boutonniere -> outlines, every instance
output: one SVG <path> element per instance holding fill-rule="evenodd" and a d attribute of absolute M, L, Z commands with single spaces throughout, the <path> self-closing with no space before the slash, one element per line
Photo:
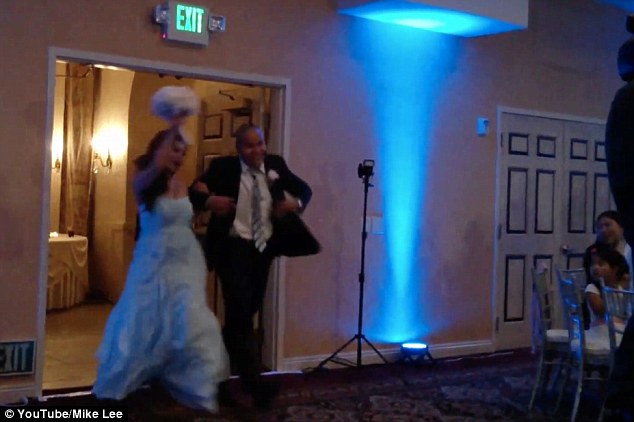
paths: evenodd
<path fill-rule="evenodd" d="M 275 170 L 271 169 L 267 172 L 267 179 L 269 183 L 269 184 L 273 184 L 275 182 L 279 179 L 279 175 Z"/>

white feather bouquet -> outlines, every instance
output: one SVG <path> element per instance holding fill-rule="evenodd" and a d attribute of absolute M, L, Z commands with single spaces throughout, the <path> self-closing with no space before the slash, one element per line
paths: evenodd
<path fill-rule="evenodd" d="M 200 109 L 200 99 L 190 88 L 182 86 L 165 86 L 157 91 L 151 98 L 151 110 L 153 114 L 169 122 L 172 119 L 176 117 L 183 117 L 198 114 Z"/>

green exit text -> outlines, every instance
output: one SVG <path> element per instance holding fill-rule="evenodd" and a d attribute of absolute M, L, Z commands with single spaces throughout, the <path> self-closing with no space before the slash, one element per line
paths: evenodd
<path fill-rule="evenodd" d="M 0 343 L 0 375 L 5 375 L 27 373 L 33 373 L 33 361 L 35 345 L 34 341 L 25 341 L 23 342 L 10 342 Z"/>
<path fill-rule="evenodd" d="M 175 16 L 176 29 L 179 31 L 197 33 L 202 33 L 203 27 L 203 19 L 205 10 L 201 8 L 179 4 L 176 4 L 176 18 Z"/>

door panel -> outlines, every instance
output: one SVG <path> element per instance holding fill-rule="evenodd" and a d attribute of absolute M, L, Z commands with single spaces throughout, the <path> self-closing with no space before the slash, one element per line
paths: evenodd
<path fill-rule="evenodd" d="M 530 305 L 532 294 L 531 267 L 547 268 L 551 285 L 555 282 L 555 268 L 575 268 L 581 266 L 583 250 L 594 240 L 594 220 L 599 213 L 614 206 L 607 181 L 603 139 L 604 125 L 529 116 L 512 113 L 502 113 L 500 121 L 500 142 L 498 152 L 498 203 L 495 283 L 496 313 L 496 349 L 506 349 L 530 346 L 531 337 Z M 559 303 L 556 285 L 555 290 L 555 303 Z"/>
<path fill-rule="evenodd" d="M 530 304 L 532 285 L 530 270 L 534 265 L 546 265 L 552 269 L 552 263 L 558 253 L 558 243 L 552 239 L 557 236 L 562 204 L 558 199 L 561 195 L 561 168 L 558 164 L 562 149 L 563 129 L 560 122 L 505 113 L 501 120 L 500 167 L 499 193 L 504 193 L 498 197 L 498 239 L 496 247 L 496 342 L 499 349 L 522 347 L 530 343 Z"/>
<path fill-rule="evenodd" d="M 515 322 L 524 320 L 524 304 L 525 286 L 526 282 L 525 278 L 526 270 L 526 257 L 519 255 L 508 255 L 506 258 L 505 284 L 504 317 L 504 322 Z"/>
<path fill-rule="evenodd" d="M 510 233 L 522 234 L 526 233 L 527 217 L 527 207 L 528 169 L 519 167 L 509 168 L 508 175 L 508 180 L 507 199 L 508 203 L 507 214 L 507 232 Z"/>
<path fill-rule="evenodd" d="M 562 165 L 568 181 L 565 187 L 564 196 L 568 210 L 566 217 L 566 230 L 562 233 L 561 244 L 567 247 L 567 257 L 565 265 L 569 268 L 577 268 L 582 266 L 582 257 L 586 247 L 594 241 L 595 232 L 594 227 L 594 222 L 598 214 L 613 207 L 607 179 L 607 170 L 605 160 L 604 138 L 605 126 L 597 124 L 569 121 L 562 121 L 564 128 L 564 159 Z"/>
<path fill-rule="evenodd" d="M 609 188 L 608 175 L 600 173 L 595 173 L 594 178 L 594 186 L 593 209 L 593 221 L 596 221 L 596 218 L 603 210 L 614 209 L 614 207 L 611 192 Z"/>
<path fill-rule="evenodd" d="M 536 175 L 536 194 L 535 217 L 535 232 L 543 234 L 552 234 L 554 230 L 554 209 L 555 187 L 555 178 L 556 172 L 552 170 L 537 170 Z"/>
<path fill-rule="evenodd" d="M 586 209 L 587 173 L 585 172 L 572 171 L 568 173 L 568 195 L 566 199 L 568 206 L 568 233 L 575 233 L 586 234 Z"/>

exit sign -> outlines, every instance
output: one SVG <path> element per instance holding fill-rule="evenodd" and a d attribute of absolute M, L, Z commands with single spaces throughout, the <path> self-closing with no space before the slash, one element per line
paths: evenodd
<path fill-rule="evenodd" d="M 32 374 L 34 371 L 35 341 L 15 341 L 11 342 L 0 342 L 0 376 L 9 375 L 13 375 Z"/>
<path fill-rule="evenodd" d="M 207 8 L 178 1 L 171 0 L 167 2 L 168 15 L 168 19 L 167 23 L 163 25 L 163 38 L 165 39 L 208 46 L 209 38 L 208 22 L 209 16 L 209 12 Z"/>

